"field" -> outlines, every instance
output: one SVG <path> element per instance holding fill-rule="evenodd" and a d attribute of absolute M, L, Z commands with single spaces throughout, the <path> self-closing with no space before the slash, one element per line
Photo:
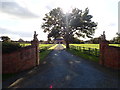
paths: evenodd
<path fill-rule="evenodd" d="M 57 44 L 56 45 L 54 44 L 39 44 L 39 47 L 40 51 L 39 49 L 40 53 L 40 61 L 43 61 L 46 56 L 55 48 Z M 19 44 L 23 47 L 31 45 L 30 43 L 21 43 Z"/>
<path fill-rule="evenodd" d="M 83 47 L 88 48 L 94 48 L 99 49 L 99 44 L 69 44 L 71 45 Z M 109 44 L 109 46 L 115 46 L 120 47 L 120 44 Z"/>
<path fill-rule="evenodd" d="M 69 44 L 71 45 L 83 47 L 90 48 L 94 48 L 99 49 L 99 44 Z M 51 45 L 55 45 L 53 44 L 39 44 L 40 49 L 51 46 Z M 21 43 L 19 44 L 23 47 L 30 45 L 32 44 L 28 43 Z M 109 46 L 115 46 L 120 47 L 120 44 L 109 44 Z"/>
<path fill-rule="evenodd" d="M 39 44 L 39 48 L 41 49 L 47 47 L 49 47 L 55 44 Z M 23 47 L 31 45 L 30 43 L 21 43 L 19 44 Z"/>
<path fill-rule="evenodd" d="M 91 60 L 92 61 L 99 62 L 99 54 L 100 56 L 99 44 L 70 44 L 70 49 L 66 50 L 70 52 L 71 52 L 71 53 L 84 58 L 85 59 Z M 120 47 L 120 44 L 109 44 L 109 46 L 115 46 Z"/>
<path fill-rule="evenodd" d="M 20 43 L 20 46 L 24 47 L 27 46 L 32 45 L 29 43 Z"/>
<path fill-rule="evenodd" d="M 45 49 L 46 48 L 47 49 L 54 45 L 55 44 L 39 44 L 39 49 Z"/>

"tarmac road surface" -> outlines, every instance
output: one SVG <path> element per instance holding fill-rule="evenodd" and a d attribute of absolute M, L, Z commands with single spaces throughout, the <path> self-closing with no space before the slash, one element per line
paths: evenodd
<path fill-rule="evenodd" d="M 9 88 L 118 88 L 118 76 L 116 71 L 103 67 L 96 63 L 85 60 L 79 57 L 73 55 L 64 50 L 65 49 L 61 46 L 63 45 L 58 45 L 49 55 L 49 56 L 45 58 L 44 62 L 36 69 L 30 71 L 29 73 L 35 73 L 28 76 L 21 78 L 15 82 L 11 85 L 10 84 Z"/>

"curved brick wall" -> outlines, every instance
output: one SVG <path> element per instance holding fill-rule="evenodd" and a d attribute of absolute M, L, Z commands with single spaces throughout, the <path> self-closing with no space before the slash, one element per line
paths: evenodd
<path fill-rule="evenodd" d="M 28 47 L 23 47 L 17 51 L 13 52 L 14 53 L 4 54 L 2 56 L 2 73 L 14 73 L 26 70 L 31 68 L 35 66 L 36 66 L 36 47 L 34 46 L 26 46 Z"/>

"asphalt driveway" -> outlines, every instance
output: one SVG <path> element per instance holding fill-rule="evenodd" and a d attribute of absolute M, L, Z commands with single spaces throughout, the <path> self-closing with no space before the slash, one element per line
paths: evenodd
<path fill-rule="evenodd" d="M 112 70 L 101 66 L 100 65 L 93 62 L 88 61 L 81 58 L 73 55 L 65 51 L 62 45 L 58 45 L 49 55 L 49 56 L 45 58 L 44 62 L 37 68 L 33 70 L 29 71 L 29 73 L 35 73 L 28 76 L 22 77 L 9 86 L 9 88 L 46 88 L 50 88 L 48 87 L 55 88 L 116 88 L 120 87 L 118 85 L 118 78 L 117 71 Z"/>

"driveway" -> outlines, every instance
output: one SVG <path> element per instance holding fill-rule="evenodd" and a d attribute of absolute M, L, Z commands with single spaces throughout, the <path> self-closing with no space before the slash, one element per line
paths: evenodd
<path fill-rule="evenodd" d="M 24 77 L 22 77 L 9 86 L 9 88 L 15 88 L 13 87 L 20 88 L 50 88 L 48 87 L 55 88 L 118 88 L 118 75 L 117 71 L 116 71 L 103 67 L 96 63 L 85 60 L 79 57 L 73 55 L 64 50 L 65 49 L 61 46 L 63 45 L 58 45 L 49 55 L 49 56 L 45 58 L 44 62 L 43 62 L 36 68 L 28 72 L 31 75 L 28 75 Z"/>

